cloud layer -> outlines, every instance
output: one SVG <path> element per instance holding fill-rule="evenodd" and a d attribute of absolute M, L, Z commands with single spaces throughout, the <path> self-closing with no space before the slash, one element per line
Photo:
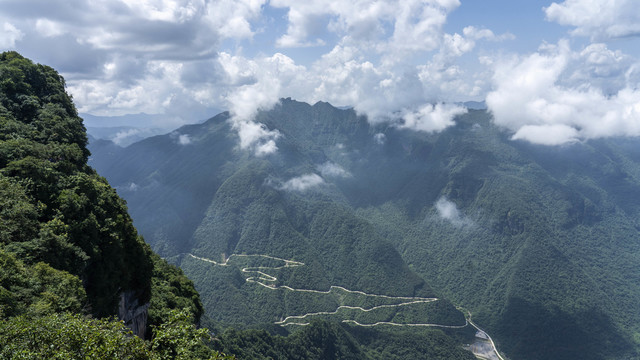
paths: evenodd
<path fill-rule="evenodd" d="M 263 154 L 276 151 L 278 133 L 251 123 L 253 114 L 276 104 L 279 98 L 292 96 L 303 101 L 329 101 L 337 105 L 348 105 L 375 121 L 400 121 L 400 115 L 408 114 L 407 127 L 436 132 L 452 120 L 440 118 L 456 112 L 436 112 L 435 117 L 425 112 L 431 105 L 451 97 L 462 99 L 479 94 L 478 88 L 489 83 L 465 77 L 465 72 L 454 64 L 457 58 L 473 50 L 477 41 L 499 39 L 490 30 L 467 27 L 460 33 L 445 34 L 443 28 L 450 13 L 460 6 L 459 0 L 365 0 L 353 3 L 322 0 L 306 2 L 286 0 L 219 0 L 161 0 L 96 2 L 79 0 L 56 5 L 44 0 L 23 1 L 7 0 L 0 12 L 3 36 L 0 45 L 3 49 L 16 48 L 39 61 L 51 64 L 63 72 L 80 111 L 97 115 L 118 115 L 143 112 L 177 115 L 190 122 L 212 114 L 213 109 L 230 109 L 241 147 Z M 240 44 L 252 44 L 257 36 L 268 37 L 266 31 L 273 32 L 272 47 L 285 49 L 320 45 L 316 58 L 302 60 L 304 65 L 279 52 L 244 55 Z M 285 22 L 281 32 L 277 31 L 281 19 L 270 17 L 269 12 L 285 11 Z"/>
<path fill-rule="evenodd" d="M 486 100 L 489 108 L 493 113 L 496 123 L 513 131 L 513 139 L 546 145 L 559 145 L 589 139 L 616 136 L 640 136 L 640 90 L 637 82 L 632 81 L 622 69 L 618 69 L 622 56 L 611 51 L 603 44 L 592 44 L 579 53 L 571 50 L 567 41 L 561 41 L 556 45 L 544 45 L 539 51 L 528 56 L 514 58 L 496 65 L 494 80 L 495 90 L 489 93 Z M 592 79 L 599 79 L 611 83 L 619 83 L 618 88 L 611 88 L 607 94 Z M 619 81 L 621 77 L 627 81 Z"/>
<path fill-rule="evenodd" d="M 509 33 L 497 33 L 488 28 L 495 24 L 449 24 L 455 12 L 464 11 L 467 0 L 362 0 L 354 2 L 323 0 L 304 1 L 284 0 L 125 0 L 103 1 L 75 0 L 55 3 L 47 0 L 5 0 L 0 10 L 0 49 L 15 49 L 39 62 L 49 64 L 62 72 L 80 112 L 111 116 L 136 113 L 163 114 L 185 123 L 201 120 L 223 110 L 229 110 L 240 148 L 262 157 L 277 151 L 280 132 L 253 121 L 258 110 L 271 108 L 284 96 L 307 102 L 326 101 L 338 106 L 350 106 L 373 122 L 386 122 L 415 131 L 438 132 L 453 124 L 455 117 L 466 111 L 455 102 L 487 99 L 498 123 L 514 133 L 514 138 L 551 145 L 604 136 L 637 135 L 637 91 L 640 78 L 638 59 L 626 54 L 609 43 L 640 36 L 640 17 L 633 0 L 568 0 L 549 4 L 537 14 L 522 14 L 528 18 L 537 17 L 542 25 L 552 22 L 569 27 L 570 39 L 588 38 L 592 43 L 579 45 L 563 40 L 554 45 L 543 44 L 538 51 L 523 56 L 507 50 L 515 37 Z"/>
<path fill-rule="evenodd" d="M 636 36 L 640 36 L 640 11 L 638 11 L 638 3 L 634 0 L 619 0 L 615 1 L 605 0 L 567 0 L 561 3 L 553 3 L 548 7 L 544 9 L 547 19 L 558 23 L 564 25 L 575 27 L 571 33 L 578 36 L 587 36 L 597 41 L 602 41 L 608 39 Z"/>

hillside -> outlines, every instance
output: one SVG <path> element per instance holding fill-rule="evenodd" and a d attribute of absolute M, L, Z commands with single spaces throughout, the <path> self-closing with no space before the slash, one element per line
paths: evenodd
<path fill-rule="evenodd" d="M 176 355 L 206 358 L 223 358 L 207 347 L 208 330 L 195 328 L 204 310 L 192 283 L 180 270 L 153 253 L 134 228 L 124 202 L 110 185 L 88 165 L 87 135 L 70 97 L 65 91 L 65 80 L 51 67 L 33 63 L 14 52 L 0 53 L 0 358 L 5 359 L 158 359 Z"/>
<path fill-rule="evenodd" d="M 146 139 L 117 152 L 100 153 L 100 146 L 93 149 L 91 164 L 109 179 L 128 202 L 134 222 L 152 248 L 182 267 L 202 293 L 205 306 L 214 320 L 246 326 L 316 311 L 331 312 L 343 304 L 330 296 L 300 300 L 284 287 L 328 292 L 331 286 L 394 297 L 447 298 L 471 311 L 476 322 L 491 334 L 507 356 L 516 359 L 633 359 L 640 348 L 640 328 L 636 309 L 640 308 L 639 230 L 640 144 L 634 139 L 595 140 L 559 147 L 536 146 L 509 139 L 509 134 L 494 125 L 486 110 L 472 110 L 456 119 L 456 125 L 436 134 L 422 133 L 391 126 L 373 126 L 352 110 L 340 110 L 326 103 L 310 105 L 284 98 L 273 110 L 260 112 L 255 120 L 280 133 L 277 153 L 260 158 L 237 148 L 237 136 L 224 112 L 202 124 L 184 127 L 166 135 Z M 270 256 L 306 266 L 238 263 L 232 255 Z M 268 267 L 262 282 L 276 290 L 246 280 L 253 276 L 242 269 Z M 445 308 L 425 314 L 451 314 L 450 324 L 457 324 L 455 312 Z M 382 315 L 400 322 L 402 313 Z M 187 135 L 189 143 L 177 141 Z"/>

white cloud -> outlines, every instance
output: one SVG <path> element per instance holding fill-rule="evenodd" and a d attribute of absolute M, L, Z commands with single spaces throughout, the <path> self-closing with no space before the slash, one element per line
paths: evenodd
<path fill-rule="evenodd" d="M 454 203 L 443 196 L 435 203 L 436 210 L 440 218 L 449 222 L 456 226 L 470 225 L 474 223 L 469 219 L 460 213 L 455 203 Z"/>
<path fill-rule="evenodd" d="M 462 106 L 450 104 L 438 104 L 434 105 L 430 104 L 426 104 L 415 110 L 404 111 L 403 116 L 404 121 L 400 127 L 417 131 L 430 132 L 437 132 L 455 124 L 453 120 L 456 116 L 466 113 L 467 109 Z"/>
<path fill-rule="evenodd" d="M 486 101 L 496 123 L 515 132 L 513 139 L 521 139 L 544 145 L 559 145 L 580 140 L 616 136 L 640 136 L 640 90 L 637 84 L 627 84 L 615 93 L 608 95 L 594 85 L 588 78 L 584 79 L 572 75 L 585 72 L 584 67 L 594 63 L 608 63 L 607 57 L 593 56 L 593 48 L 579 53 L 572 52 L 567 41 L 561 41 L 557 46 L 545 45 L 538 52 L 522 58 L 516 58 L 496 64 L 494 80 L 495 90 L 488 94 Z M 598 46 L 600 54 L 607 54 L 606 47 Z M 576 79 L 584 81 L 576 83 Z"/>
<path fill-rule="evenodd" d="M 290 179 L 282 184 L 279 188 L 280 190 L 302 192 L 306 191 L 324 184 L 323 178 L 316 174 L 312 173 L 310 174 L 306 174 L 296 177 Z"/>
<path fill-rule="evenodd" d="M 605 0 L 567 0 L 561 3 L 553 3 L 548 7 L 544 9 L 547 20 L 556 22 L 562 25 L 568 25 L 576 28 L 570 33 L 579 36 L 588 36 L 595 40 L 600 40 L 617 38 L 640 35 L 640 11 L 638 11 L 638 5 L 637 0 L 619 0 L 615 1 Z"/>
<path fill-rule="evenodd" d="M 50 37 L 54 37 L 59 36 L 65 33 L 64 26 L 56 22 L 49 20 L 45 18 L 41 18 L 36 21 L 36 30 L 43 36 L 47 38 Z"/>
<path fill-rule="evenodd" d="M 255 33 L 251 25 L 251 21 L 259 18 L 262 8 L 266 4 L 266 0 L 220 0 L 207 3 L 207 13 L 206 20 L 211 24 L 212 28 L 217 29 L 220 35 L 225 38 L 234 38 L 238 39 L 245 38 L 252 38 Z"/>
<path fill-rule="evenodd" d="M 148 20 L 158 21 L 183 23 L 191 20 L 199 14 L 203 9 L 205 1 L 201 0 L 138 0 L 134 1 L 123 1 L 132 11 L 137 17 Z"/>
<path fill-rule="evenodd" d="M 524 140 L 532 143 L 544 145 L 558 145 L 570 143 L 578 141 L 578 131 L 573 127 L 563 124 L 545 124 L 541 125 L 525 125 L 519 128 L 512 137 L 513 140 Z"/>
<path fill-rule="evenodd" d="M 427 51 L 435 49 L 439 44 L 442 27 L 446 21 L 447 15 L 461 4 L 458 0 L 384 0 L 380 1 L 368 0 L 354 2 L 322 0 L 310 1 L 282 0 L 272 0 L 269 5 L 287 9 L 288 27 L 286 33 L 278 39 L 278 46 L 289 47 L 319 45 L 324 45 L 322 33 L 329 31 L 339 36 L 344 44 L 365 42 L 370 44 L 374 41 L 379 52 L 399 51 Z"/>
<path fill-rule="evenodd" d="M 240 142 L 239 144 L 241 149 L 246 149 L 253 150 L 256 155 L 261 156 L 267 155 L 276 152 L 278 148 L 275 141 L 280 137 L 280 133 L 276 130 L 270 130 L 263 124 L 255 122 L 251 120 L 244 120 L 237 118 L 232 118 L 233 127 L 238 133 Z"/>
<path fill-rule="evenodd" d="M 331 162 L 327 162 L 317 167 L 323 177 L 327 178 L 330 177 L 340 177 L 344 178 L 352 176 L 350 173 L 339 165 Z"/>
<path fill-rule="evenodd" d="M 601 89 L 605 95 L 614 94 L 625 87 L 629 84 L 638 83 L 638 79 L 634 82 L 627 74 L 634 65 L 634 60 L 629 56 L 624 54 L 618 50 L 614 51 L 607 48 L 606 44 L 600 43 L 595 43 L 589 45 L 583 49 L 577 57 L 582 61 L 579 67 L 568 68 L 571 83 L 578 84 L 588 84 L 593 87 Z"/>
<path fill-rule="evenodd" d="M 187 134 L 182 134 L 177 130 L 176 130 L 170 133 L 170 135 L 171 139 L 177 144 L 185 146 L 186 145 L 188 145 L 192 143 L 192 141 L 191 137 Z"/>
<path fill-rule="evenodd" d="M 21 37 L 34 41 L 30 48 L 40 56 L 33 60 L 54 66 L 61 71 L 80 111 L 96 115 L 119 115 L 135 113 L 164 114 L 190 122 L 214 115 L 214 111 L 229 109 L 232 115 L 232 125 L 238 133 L 240 147 L 261 156 L 276 152 L 280 133 L 254 121 L 258 111 L 273 108 L 283 96 L 313 103 L 322 100 L 338 106 L 352 106 L 360 114 L 367 115 L 371 122 L 389 122 L 399 124 L 403 115 L 410 118 L 405 127 L 425 131 L 435 131 L 451 124 L 456 112 L 443 105 L 424 105 L 480 98 L 490 82 L 488 75 L 481 72 L 468 73 L 457 61 L 462 56 L 471 52 L 480 41 L 499 41 L 509 37 L 483 28 L 465 27 L 460 34 L 446 34 L 443 28 L 450 13 L 460 6 L 460 0 L 362 0 L 358 1 L 232 0 L 179 0 L 97 1 L 77 0 L 55 4 L 47 0 L 7 0 L 0 12 L 1 19 L 13 19 L 4 29 L 14 35 L 0 37 L 0 43 L 14 44 Z M 304 66 L 294 61 L 296 50 L 291 50 L 290 57 L 273 51 L 276 45 L 292 47 L 325 44 L 326 48 L 312 49 L 301 56 Z M 286 18 L 277 18 L 274 14 L 286 14 Z"/>
<path fill-rule="evenodd" d="M 12 24 L 8 22 L 4 22 L 2 29 L 0 32 L 0 49 L 4 50 L 7 49 L 11 49 L 15 46 L 16 42 L 22 39 L 25 34 L 17 28 Z"/>
<path fill-rule="evenodd" d="M 130 138 L 134 137 L 140 134 L 143 130 L 139 129 L 128 129 L 126 130 L 117 132 L 115 136 L 110 140 L 117 145 L 122 146 L 127 143 L 128 143 Z"/>
<path fill-rule="evenodd" d="M 387 122 L 399 122 L 403 115 L 414 114 L 415 124 L 425 125 L 425 116 L 430 103 L 442 98 L 453 99 L 468 99 L 477 90 L 473 75 L 466 79 L 466 74 L 453 64 L 457 55 L 447 55 L 446 61 L 438 54 L 426 65 L 411 66 L 407 64 L 375 64 L 361 58 L 365 57 L 363 51 L 354 47 L 336 46 L 332 51 L 326 54 L 312 66 L 311 73 L 307 78 L 314 88 L 310 101 L 323 100 L 338 105 L 352 105 L 357 112 L 368 116 L 370 123 Z M 456 112 L 447 112 L 451 107 L 439 106 L 431 116 L 452 115 L 447 119 L 438 119 L 449 124 Z"/>
<path fill-rule="evenodd" d="M 191 144 L 192 141 L 189 135 L 185 134 L 181 134 L 178 138 L 178 144 L 182 145 L 186 145 Z"/>
<path fill-rule="evenodd" d="M 281 136 L 277 129 L 270 130 L 263 124 L 255 123 L 254 118 L 259 110 L 268 110 L 278 103 L 283 94 L 282 90 L 284 86 L 290 92 L 302 83 L 301 76 L 305 72 L 305 68 L 297 65 L 288 57 L 279 53 L 269 57 L 265 57 L 252 60 L 223 53 L 220 58 L 220 62 L 225 71 L 228 83 L 230 87 L 227 94 L 223 96 L 232 116 L 231 121 L 239 136 L 241 149 L 253 149 L 258 156 L 266 155 L 277 151 L 276 140 Z"/>

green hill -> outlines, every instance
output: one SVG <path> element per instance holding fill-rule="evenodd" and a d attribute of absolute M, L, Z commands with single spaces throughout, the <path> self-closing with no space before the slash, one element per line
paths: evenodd
<path fill-rule="evenodd" d="M 211 316 L 218 321 L 245 326 L 342 306 L 334 295 L 307 299 L 288 299 L 293 293 L 283 287 L 327 291 L 332 285 L 379 295 L 447 298 L 473 312 L 475 321 L 491 334 L 508 357 L 522 359 L 630 359 L 639 355 L 640 328 L 636 309 L 640 308 L 639 228 L 640 144 L 634 139 L 595 140 L 559 147 L 545 147 L 509 140 L 509 134 L 494 125 L 486 110 L 472 110 L 456 119 L 456 125 L 440 133 L 426 134 L 386 125 L 373 126 L 352 110 L 339 110 L 326 103 L 310 105 L 284 98 L 273 110 L 259 113 L 256 120 L 281 133 L 276 154 L 258 158 L 237 148 L 237 138 L 225 112 L 202 124 L 180 128 L 171 134 L 148 138 L 116 153 L 93 153 L 92 164 L 116 186 L 129 205 L 135 224 L 155 251 L 179 264 L 194 281 Z M 302 266 L 268 270 L 275 291 L 250 281 L 244 267 L 269 266 L 234 263 L 231 255 L 266 255 L 306 264 Z M 182 146 L 176 139 L 181 135 L 189 135 L 190 143 Z M 384 314 L 380 318 L 401 319 L 398 314 Z"/>
<path fill-rule="evenodd" d="M 176 267 L 155 255 L 136 232 L 124 202 L 110 185 L 87 164 L 89 154 L 85 129 L 65 88 L 64 79 L 52 68 L 34 63 L 14 52 L 0 53 L 0 359 L 158 359 L 176 355 L 206 358 L 221 358 L 204 344 L 210 336 L 206 329 L 195 329 L 204 309 L 192 282 Z"/>

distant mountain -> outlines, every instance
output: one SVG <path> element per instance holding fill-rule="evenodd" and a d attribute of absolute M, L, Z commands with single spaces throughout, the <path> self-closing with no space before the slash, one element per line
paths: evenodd
<path fill-rule="evenodd" d="M 135 142 L 137 142 L 151 136 L 163 134 L 169 132 L 162 129 L 156 128 L 139 128 L 127 126 L 120 126 L 116 127 L 88 127 L 87 132 L 89 135 L 96 139 L 112 141 L 117 146 L 125 147 Z"/>
<path fill-rule="evenodd" d="M 256 120 L 281 133 L 276 154 L 258 158 L 238 148 L 237 136 L 224 112 L 202 124 L 183 127 L 170 134 L 148 138 L 117 152 L 102 151 L 108 147 L 91 147 L 93 165 L 112 182 L 127 201 L 136 226 L 155 250 L 178 264 L 194 279 L 210 315 L 219 321 L 251 324 L 294 321 L 290 316 L 309 314 L 311 307 L 327 314 L 344 302 L 348 294 L 337 289 L 325 296 L 298 297 L 301 293 L 284 288 L 329 291 L 331 285 L 391 297 L 447 298 L 471 311 L 476 322 L 486 329 L 508 357 L 516 359 L 636 359 L 640 349 L 640 241 L 640 142 L 635 139 L 596 140 L 559 147 L 543 147 L 512 140 L 494 124 L 487 110 L 472 110 L 456 119 L 456 125 L 434 135 L 390 126 L 373 126 L 351 109 L 341 110 L 321 101 L 313 106 L 285 98 L 272 110 L 258 113 Z M 392 322 L 421 320 L 418 312 L 452 325 L 464 321 L 447 300 L 441 300 L 438 307 L 424 307 L 410 315 L 397 309 L 385 316 Z M 380 321 L 379 313 L 363 320 L 343 309 L 328 317 L 349 322 Z M 180 136 L 188 136 L 189 142 L 180 142 Z"/>
<path fill-rule="evenodd" d="M 486 102 L 484 101 L 479 101 L 481 102 L 475 101 L 468 101 L 463 103 L 463 105 L 469 109 L 478 110 L 486 110 L 487 108 Z"/>
<path fill-rule="evenodd" d="M 144 113 L 123 115 L 119 116 L 98 116 L 84 113 L 80 114 L 87 129 L 88 134 L 97 139 L 108 140 L 112 141 L 119 146 L 125 147 L 133 143 L 155 135 L 166 134 L 185 124 L 184 120 L 178 117 L 159 114 L 148 114 Z"/>

